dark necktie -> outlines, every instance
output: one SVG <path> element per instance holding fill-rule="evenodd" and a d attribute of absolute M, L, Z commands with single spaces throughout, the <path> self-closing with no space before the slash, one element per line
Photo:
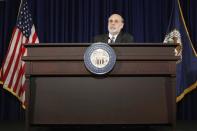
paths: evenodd
<path fill-rule="evenodd" d="M 110 42 L 111 43 L 115 43 L 115 37 L 111 37 Z"/>

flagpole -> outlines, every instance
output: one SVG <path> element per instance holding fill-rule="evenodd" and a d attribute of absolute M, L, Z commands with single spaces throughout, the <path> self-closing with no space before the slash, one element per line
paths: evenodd
<path fill-rule="evenodd" d="M 18 20 L 20 9 L 21 11 L 21 5 L 22 7 L 23 0 L 21 0 L 18 12 L 17 18 Z"/>

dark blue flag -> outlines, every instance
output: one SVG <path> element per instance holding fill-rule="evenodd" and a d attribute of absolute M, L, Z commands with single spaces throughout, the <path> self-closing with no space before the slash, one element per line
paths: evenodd
<path fill-rule="evenodd" d="M 176 101 L 178 102 L 187 94 L 193 90 L 196 89 L 197 85 L 197 55 L 191 40 L 186 24 L 184 18 L 182 10 L 180 3 L 180 0 L 174 0 L 174 5 L 172 10 L 172 14 L 170 20 L 169 29 L 168 27 L 168 32 L 165 38 L 164 43 L 178 43 L 181 45 L 180 46 L 176 48 L 175 53 L 176 51 L 176 55 L 180 55 L 181 57 L 180 61 L 177 62 L 177 73 L 176 93 L 177 97 Z"/>

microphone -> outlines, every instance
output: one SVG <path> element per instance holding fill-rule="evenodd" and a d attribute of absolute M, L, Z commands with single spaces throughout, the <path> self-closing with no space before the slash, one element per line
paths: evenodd
<path fill-rule="evenodd" d="M 108 40 L 110 40 L 109 43 L 111 43 L 111 41 L 112 41 L 110 37 L 108 35 Z"/>

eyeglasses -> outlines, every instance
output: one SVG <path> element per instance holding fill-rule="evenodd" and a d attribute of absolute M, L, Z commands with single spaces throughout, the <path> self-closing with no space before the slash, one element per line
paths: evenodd
<path fill-rule="evenodd" d="M 115 23 L 120 23 L 120 21 L 118 20 L 112 20 L 112 19 L 107 22 L 112 23 L 114 22 Z"/>

